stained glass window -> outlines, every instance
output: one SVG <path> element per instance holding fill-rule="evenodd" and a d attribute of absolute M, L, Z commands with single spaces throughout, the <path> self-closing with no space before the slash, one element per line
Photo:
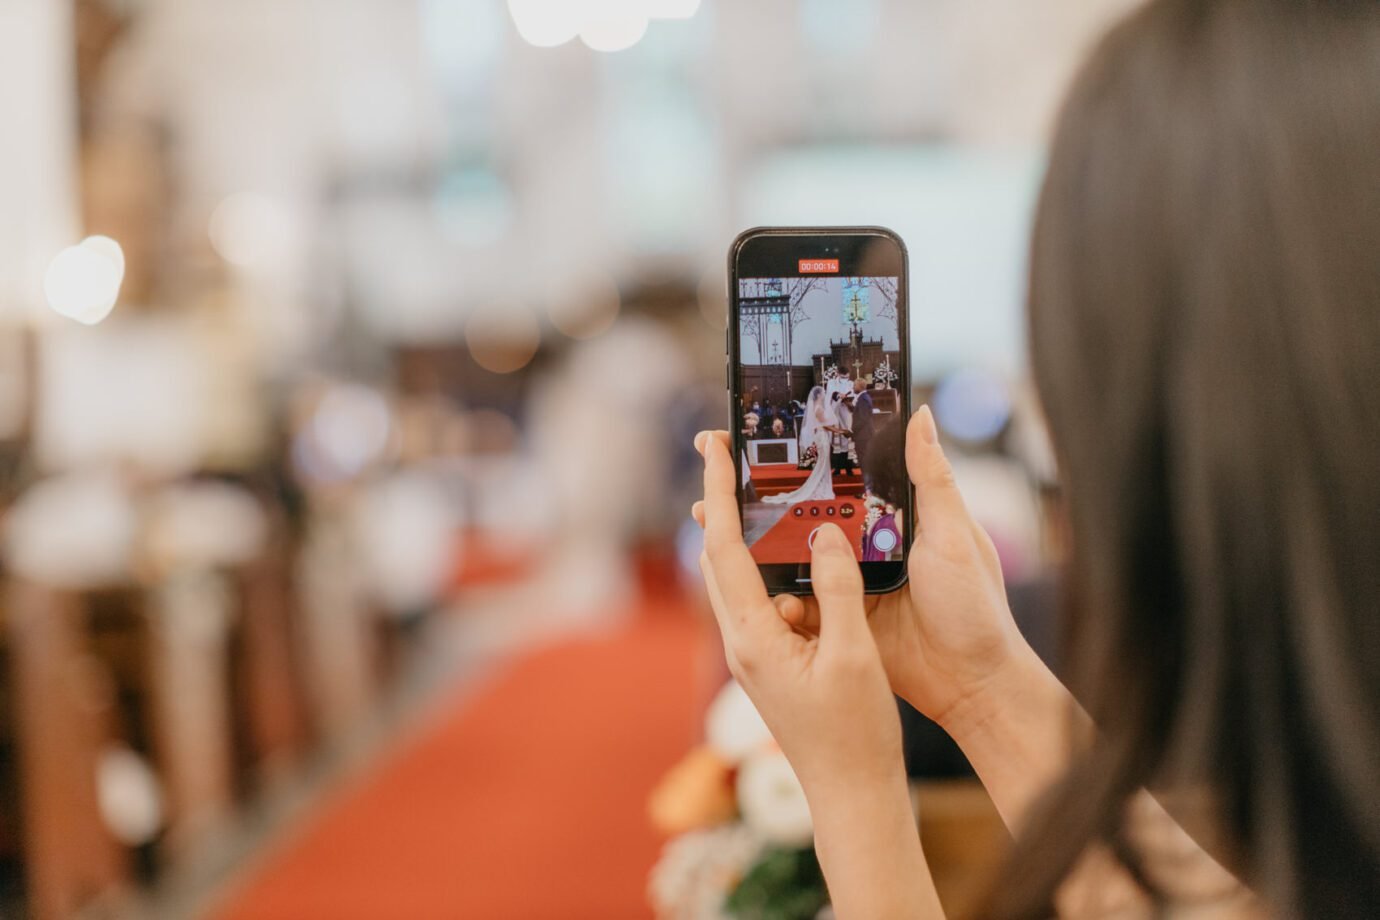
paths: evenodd
<path fill-rule="evenodd" d="M 864 323 L 868 320 L 869 313 L 868 306 L 870 288 L 860 279 L 845 279 L 842 289 L 843 322 L 847 324 Z"/>

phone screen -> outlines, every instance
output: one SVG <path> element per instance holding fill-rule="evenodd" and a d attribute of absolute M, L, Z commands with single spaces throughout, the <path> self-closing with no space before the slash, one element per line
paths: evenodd
<path fill-rule="evenodd" d="M 777 272 L 746 272 L 754 259 L 740 259 L 733 284 L 737 356 L 731 367 L 731 394 L 740 477 L 740 497 L 745 543 L 776 590 L 807 590 L 811 540 L 821 524 L 836 523 L 851 540 L 870 589 L 885 589 L 902 577 L 912 493 L 904 464 L 904 430 L 909 414 L 904 263 L 885 260 L 891 273 L 845 274 L 859 266 L 855 246 L 823 243 L 834 236 L 796 236 L 789 257 L 766 260 Z"/>

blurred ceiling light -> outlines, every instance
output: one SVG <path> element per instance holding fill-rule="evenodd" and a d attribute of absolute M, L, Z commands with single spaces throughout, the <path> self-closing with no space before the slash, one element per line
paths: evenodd
<path fill-rule="evenodd" d="M 571 338 L 579 340 L 590 339 L 606 331 L 615 321 L 621 308 L 619 290 L 613 278 L 606 275 L 595 275 L 576 285 L 559 285 L 548 298 L 548 317 L 557 330 Z"/>
<path fill-rule="evenodd" d="M 242 192 L 230 195 L 220 202 L 212 214 L 209 225 L 209 235 L 213 248 L 227 262 L 242 267 L 253 267 L 266 265 L 282 257 L 290 240 L 291 230 L 291 217 L 286 207 L 277 199 L 258 193 Z"/>
<path fill-rule="evenodd" d="M 602 52 L 616 52 L 633 46 L 645 35 L 650 19 L 689 19 L 699 10 L 700 0 L 507 0 L 510 12 L 520 36 L 532 45 L 546 47 L 561 45 L 577 35 L 587 47 Z"/>
<path fill-rule="evenodd" d="M 94 325 L 109 315 L 118 298 L 125 271 L 124 256 L 118 243 L 109 237 L 93 236 L 59 252 L 50 264 L 44 279 L 45 296 L 50 307 L 57 313 L 88 325 Z"/>
<path fill-rule="evenodd" d="M 953 373 L 941 380 L 934 393 L 933 408 L 938 424 L 953 437 L 970 442 L 984 442 L 999 435 L 1010 419 L 1012 407 L 1011 397 L 1005 382 L 993 373 L 976 369 L 965 369 Z"/>
<path fill-rule="evenodd" d="M 484 369 L 497 374 L 511 373 L 525 367 L 535 355 L 540 343 L 540 328 L 534 312 L 523 304 L 509 303 L 480 310 L 471 316 L 465 327 L 466 342 L 476 363 Z"/>
<path fill-rule="evenodd" d="M 552 47 L 563 44 L 576 36 L 580 32 L 584 11 L 584 4 L 578 0 L 508 0 L 508 7 L 518 33 L 528 43 L 538 47 Z"/>
<path fill-rule="evenodd" d="M 693 17 L 700 7 L 701 0 L 646 0 L 645 4 L 647 15 L 653 19 L 687 19 Z"/>
<path fill-rule="evenodd" d="M 646 33 L 648 20 L 645 14 L 626 8 L 634 4 L 624 3 L 609 4 L 617 8 L 599 12 L 589 18 L 579 32 L 580 41 L 593 50 L 610 53 L 624 50 L 636 44 Z"/>
<path fill-rule="evenodd" d="M 702 317 L 709 326 L 717 331 L 723 331 L 727 328 L 728 310 L 726 295 L 726 281 L 724 269 L 720 266 L 715 266 L 704 273 L 698 286 L 698 303 Z"/>

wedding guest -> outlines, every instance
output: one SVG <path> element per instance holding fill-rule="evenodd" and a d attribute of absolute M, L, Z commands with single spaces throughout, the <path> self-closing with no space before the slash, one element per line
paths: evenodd
<path fill-rule="evenodd" d="M 785 425 L 782 419 L 778 417 L 773 419 L 771 423 L 770 436 L 774 439 L 781 439 L 787 436 Z"/>
<path fill-rule="evenodd" d="M 1070 693 L 1035 655 L 1012 621 L 993 542 L 968 514 L 927 406 L 910 419 L 905 453 L 918 504 L 907 586 L 889 596 L 867 599 L 851 543 L 832 523 L 821 526 L 812 545 L 812 598 L 769 597 L 742 537 L 725 434 L 700 433 L 705 472 L 703 572 L 731 667 L 793 767 L 810 805 L 815 850 L 838 918 L 944 916 L 911 813 L 894 693 L 943 726 L 962 748 L 1016 839 L 1005 870 L 975 914 L 984 917 L 1373 918 L 1380 894 L 1380 492 L 1380 258 L 1380 5 L 1346 0 L 1149 0 L 1101 41 L 1072 88 L 1053 138 L 1034 226 L 1028 300 L 1030 353 L 1067 500 Z"/>
<path fill-rule="evenodd" d="M 834 413 L 835 423 L 831 428 L 831 469 L 835 475 L 852 475 L 856 470 L 851 456 L 853 451 L 853 442 L 849 434 L 849 428 L 851 424 L 851 413 L 847 403 L 843 400 L 840 392 L 833 392 L 830 397 Z"/>
<path fill-rule="evenodd" d="M 759 415 L 755 412 L 749 412 L 744 418 L 744 426 L 742 430 L 743 436 L 748 439 L 757 439 L 758 435 L 760 419 Z"/>
<path fill-rule="evenodd" d="M 859 464 L 862 470 L 865 490 L 871 491 L 873 487 L 869 466 L 868 454 L 873 439 L 874 417 L 874 407 L 869 388 L 872 381 L 871 375 L 861 375 L 852 382 L 853 392 L 851 405 L 852 409 L 851 433 Z"/>

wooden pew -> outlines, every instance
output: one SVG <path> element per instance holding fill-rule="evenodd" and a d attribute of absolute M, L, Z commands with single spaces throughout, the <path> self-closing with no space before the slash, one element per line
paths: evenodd
<path fill-rule="evenodd" d="M 116 709 L 114 685 L 98 661 L 86 651 L 84 611 L 77 595 L 12 578 L 4 589 L 5 619 L 16 708 L 16 735 L 23 816 L 24 853 L 29 911 L 34 920 L 65 920 L 93 902 L 114 897 L 130 880 L 130 862 L 126 852 L 103 824 L 98 805 L 96 782 L 97 757 L 114 732 Z"/>

